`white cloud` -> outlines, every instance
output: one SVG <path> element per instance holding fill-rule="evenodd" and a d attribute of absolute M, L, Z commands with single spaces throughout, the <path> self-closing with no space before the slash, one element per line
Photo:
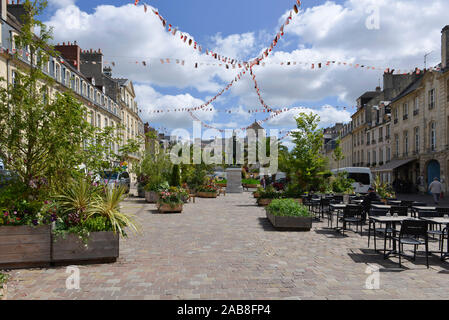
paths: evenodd
<path fill-rule="evenodd" d="M 176 108 L 184 108 L 203 104 L 205 102 L 195 98 L 189 94 L 173 95 L 163 95 L 155 90 L 151 86 L 135 84 L 134 87 L 137 97 L 137 102 L 142 110 L 142 118 L 144 122 L 163 124 L 167 128 L 175 129 L 176 128 L 187 128 L 189 129 L 193 127 L 193 120 L 187 112 L 173 112 L 172 110 Z M 214 118 L 216 111 L 212 106 L 208 108 L 214 111 L 196 111 L 195 113 L 202 121 L 210 121 Z M 171 110 L 171 112 L 153 113 L 154 110 L 167 110 Z"/>

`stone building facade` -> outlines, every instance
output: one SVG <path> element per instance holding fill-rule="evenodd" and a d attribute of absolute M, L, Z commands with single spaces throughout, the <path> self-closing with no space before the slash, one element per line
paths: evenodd
<path fill-rule="evenodd" d="M 445 188 L 449 174 L 449 26 L 442 28 L 441 63 L 437 68 L 422 71 L 417 69 L 412 74 L 395 75 L 393 70 L 384 74 L 384 89 L 377 88 L 376 91 L 367 92 L 358 99 L 358 109 L 352 116 L 351 123 L 345 124 L 340 132 L 342 149 L 346 159 L 351 158 L 352 166 L 365 166 L 370 167 L 373 173 L 380 176 L 383 181 L 391 183 L 396 180 L 404 182 L 410 186 L 405 192 L 415 192 L 419 175 L 423 177 L 427 186 L 435 177 L 440 178 Z M 348 166 L 347 159 L 341 167 Z"/>

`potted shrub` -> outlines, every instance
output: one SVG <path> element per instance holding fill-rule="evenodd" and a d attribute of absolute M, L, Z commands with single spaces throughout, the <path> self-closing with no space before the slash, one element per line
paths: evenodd
<path fill-rule="evenodd" d="M 263 192 L 266 190 L 263 187 L 259 186 L 256 191 L 253 192 L 254 199 L 255 197 L 256 199 L 260 197 L 261 192 Z"/>
<path fill-rule="evenodd" d="M 289 230 L 310 231 L 312 224 L 312 216 L 309 211 L 305 206 L 299 204 L 292 199 L 274 199 L 266 208 L 266 213 L 267 217 L 274 227 L 280 229 Z"/>
<path fill-rule="evenodd" d="M 162 183 L 150 183 L 146 185 L 145 190 L 145 199 L 147 203 L 157 203 L 158 199 L 158 196 L 161 191 L 169 190 L 169 186 L 168 182 L 164 182 Z"/>
<path fill-rule="evenodd" d="M 227 179 L 224 179 L 220 180 L 216 180 L 215 183 L 218 187 L 227 187 Z"/>
<path fill-rule="evenodd" d="M 90 262 L 115 262 L 119 255 L 119 238 L 127 236 L 125 229 L 126 227 L 138 232 L 138 227 L 130 215 L 126 215 L 120 212 L 120 204 L 126 196 L 124 187 L 97 187 L 85 179 L 77 179 L 68 184 L 59 194 L 55 195 L 50 206 L 56 210 L 57 216 L 53 229 L 54 239 L 52 247 L 52 262 L 58 264 L 68 264 Z"/>
<path fill-rule="evenodd" d="M 181 193 L 176 191 L 163 191 L 159 193 L 158 206 L 158 208 L 159 212 L 164 213 L 181 213 L 183 209 L 184 200 L 181 198 Z"/>
<path fill-rule="evenodd" d="M 270 186 L 265 189 L 266 190 L 260 191 L 259 197 L 257 200 L 258 205 L 261 206 L 266 206 L 270 204 L 273 199 L 278 199 L 282 197 L 282 194 L 278 192 L 271 186 Z"/>
<path fill-rule="evenodd" d="M 197 196 L 201 198 L 216 198 L 218 194 L 218 187 L 212 184 L 205 184 L 207 185 L 203 185 L 197 188 Z"/>
<path fill-rule="evenodd" d="M 256 179 L 242 179 L 242 183 L 243 187 L 248 188 L 256 188 L 260 185 L 260 181 Z"/>
<path fill-rule="evenodd" d="M 8 275 L 1 273 L 0 274 L 0 300 L 6 300 L 7 298 L 7 285 L 6 283 L 8 279 Z"/>
<path fill-rule="evenodd" d="M 379 196 L 382 202 L 386 203 L 387 204 L 388 199 L 395 198 L 395 193 L 387 183 L 382 183 L 380 179 L 380 176 L 378 175 L 375 180 L 374 183 L 373 188 L 374 186 L 375 191 Z"/>

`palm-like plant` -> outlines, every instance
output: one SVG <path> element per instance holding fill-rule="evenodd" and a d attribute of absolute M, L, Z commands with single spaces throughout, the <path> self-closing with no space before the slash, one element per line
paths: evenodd
<path fill-rule="evenodd" d="M 126 196 L 124 187 L 120 186 L 121 187 L 106 188 L 105 194 L 103 197 L 98 194 L 96 195 L 92 205 L 92 209 L 87 217 L 88 218 L 96 214 L 102 215 L 107 218 L 110 222 L 112 226 L 113 231 L 123 236 L 126 235 L 124 228 L 128 227 L 135 231 L 136 233 L 139 232 L 139 228 L 137 224 L 134 220 L 132 215 L 128 215 L 120 212 L 120 204 Z"/>
<path fill-rule="evenodd" d="M 98 193 L 97 187 L 92 186 L 91 182 L 86 179 L 77 179 L 71 181 L 66 188 L 63 189 L 62 192 L 54 197 L 58 204 L 61 213 L 69 215 L 69 220 L 71 220 L 77 224 L 81 221 L 84 221 L 92 211 L 93 200 Z"/>

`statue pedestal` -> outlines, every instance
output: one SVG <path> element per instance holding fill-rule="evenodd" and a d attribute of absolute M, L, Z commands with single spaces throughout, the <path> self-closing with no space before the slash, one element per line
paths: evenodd
<path fill-rule="evenodd" d="M 242 173 L 241 174 L 242 170 L 241 168 L 227 168 L 226 171 L 227 184 L 226 191 L 228 193 L 243 193 L 242 181 L 241 177 Z"/>

